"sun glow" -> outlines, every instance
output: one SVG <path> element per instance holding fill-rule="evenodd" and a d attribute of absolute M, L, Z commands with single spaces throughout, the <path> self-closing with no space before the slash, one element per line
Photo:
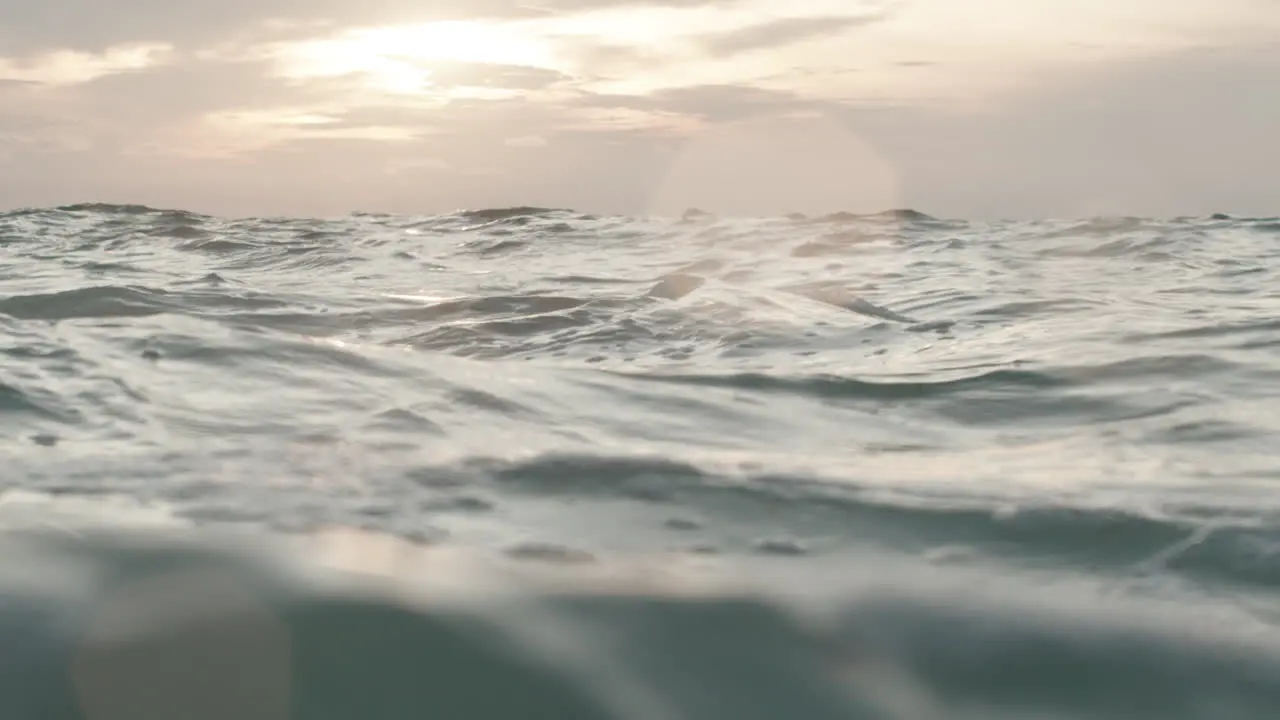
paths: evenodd
<path fill-rule="evenodd" d="M 427 91 L 434 85 L 431 78 L 434 69 L 445 65 L 477 63 L 499 65 L 516 65 L 547 68 L 556 65 L 550 45 L 537 35 L 519 32 L 515 27 L 466 21 L 448 21 L 413 25 L 354 29 L 332 37 L 286 46 L 277 53 L 281 73 L 287 77 L 308 78 L 362 76 L 369 87 L 387 92 L 409 94 Z"/>

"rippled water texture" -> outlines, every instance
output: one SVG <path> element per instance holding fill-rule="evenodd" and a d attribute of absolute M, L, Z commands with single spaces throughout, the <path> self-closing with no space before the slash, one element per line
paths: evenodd
<path fill-rule="evenodd" d="M 414 217 L 224 219 L 140 207 L 90 205 L 0 213 L 0 453 L 5 463 L 0 526 L 56 525 L 69 504 L 115 519 L 150 513 L 168 522 L 299 535 L 337 526 L 532 565 L 604 565 L 657 556 L 802 572 L 807 591 L 880 567 L 946 568 L 1033 588 L 1063 577 L 1191 610 L 1205 603 L 1273 627 L 1280 579 L 1280 464 L 1272 445 L 1280 435 L 1280 219 L 1197 218 L 979 222 L 937 219 L 912 211 L 822 217 L 641 219 L 522 208 Z M 1220 717 L 1221 704 L 1175 703 L 1149 717 Z M 1264 699 L 1279 686 L 1274 664 L 1253 689 Z M 832 574 L 805 569 L 845 560 L 854 568 Z M 1040 696 L 1036 712 L 1076 712 Z M 1061 666 L 1054 672 L 1101 672 L 1102 650 L 1095 666 Z M 1159 692 L 1197 691 L 1170 678 Z M 1115 717 L 1148 717 L 1121 702 Z"/>

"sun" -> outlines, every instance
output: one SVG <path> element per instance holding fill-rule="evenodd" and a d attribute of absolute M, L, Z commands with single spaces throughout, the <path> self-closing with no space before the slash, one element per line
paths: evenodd
<path fill-rule="evenodd" d="M 445 65 L 472 63 L 550 68 L 555 66 L 555 58 L 549 43 L 544 38 L 512 26 L 470 21 L 442 21 L 421 24 L 352 29 L 331 37 L 291 44 L 281 49 L 276 56 L 282 75 L 297 78 L 360 76 L 369 88 L 391 93 L 410 94 L 430 92 L 432 70 Z"/>

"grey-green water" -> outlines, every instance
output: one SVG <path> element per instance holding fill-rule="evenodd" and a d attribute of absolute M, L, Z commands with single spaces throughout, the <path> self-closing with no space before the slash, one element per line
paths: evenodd
<path fill-rule="evenodd" d="M 9 532 L 0 578 L 0 686 L 5 717 L 161 718 L 180 712 L 126 704 L 163 701 L 137 684 L 171 671 L 177 700 L 215 717 L 386 718 L 1269 717 L 1280 704 L 1280 463 L 1270 445 L 1280 434 L 1279 219 L 1201 218 L 967 222 L 902 211 L 870 216 L 640 219 L 521 208 L 424 217 L 230 220 L 120 205 L 0 212 L 0 522 Z M 300 570 L 334 554 L 405 589 L 456 579 L 449 591 L 397 606 L 384 591 L 340 589 Z M 207 533 L 302 548 L 279 566 L 184 543 Z M 717 589 L 694 599 L 653 575 L 655 566 Z M 131 527 L 128 536 L 85 534 L 88 524 Z M 338 528 L 365 540 L 326 541 Z M 137 615 L 110 620 L 121 602 Z M 604 590 L 582 577 L 611 577 Z"/>

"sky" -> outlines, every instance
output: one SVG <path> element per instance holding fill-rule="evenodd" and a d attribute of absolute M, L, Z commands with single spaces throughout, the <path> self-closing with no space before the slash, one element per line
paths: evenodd
<path fill-rule="evenodd" d="M 947 217 L 996 218 L 1280 213 L 1280 4 L 1275 0 L 1071 0 L 474 0 L 0 0 L 0 208 L 91 202 L 134 203 L 227 215 L 343 215 L 351 211 L 417 213 L 532 204 L 601 213 L 676 214 L 691 206 L 726 214 L 865 212 L 907 207 Z"/>

